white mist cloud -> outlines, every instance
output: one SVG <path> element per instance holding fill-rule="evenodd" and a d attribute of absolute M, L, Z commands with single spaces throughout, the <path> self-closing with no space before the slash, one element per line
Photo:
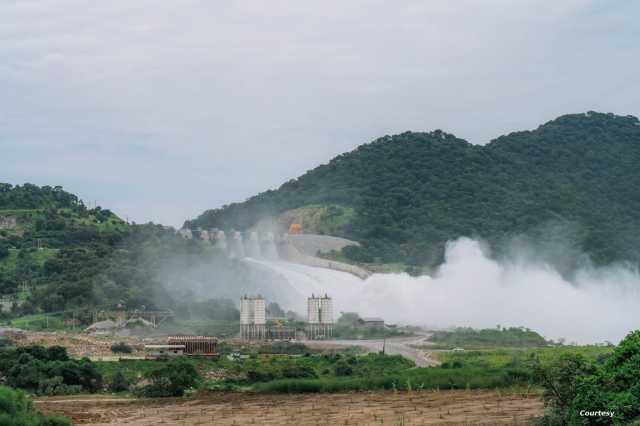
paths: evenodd
<path fill-rule="evenodd" d="M 640 319 L 637 315 L 637 309 L 640 304 L 640 276 L 637 271 L 624 266 L 597 268 L 587 267 L 576 273 L 575 283 L 570 283 L 550 267 L 522 256 L 514 256 L 514 260 L 498 261 L 492 259 L 484 252 L 480 243 L 471 239 L 463 238 L 448 244 L 445 263 L 435 277 L 423 276 L 415 278 L 405 274 L 374 274 L 364 282 L 346 273 L 283 263 L 271 264 L 277 271 L 286 276 L 299 295 L 296 307 L 300 311 L 305 299 L 311 292 L 333 295 L 337 317 L 339 311 L 356 311 L 365 316 L 381 316 L 387 321 L 436 327 L 463 326 L 482 328 L 521 326 L 530 328 L 549 338 L 586 343 L 609 341 L 617 342 L 631 330 L 640 328 Z"/>

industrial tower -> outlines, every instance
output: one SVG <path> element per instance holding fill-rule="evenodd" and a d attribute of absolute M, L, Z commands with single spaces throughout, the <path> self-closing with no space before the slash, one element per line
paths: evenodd
<path fill-rule="evenodd" d="M 259 295 L 255 297 L 251 297 L 244 295 L 240 300 L 240 335 L 242 340 L 262 340 L 266 338 L 266 312 L 265 301 L 263 297 Z"/>
<path fill-rule="evenodd" d="M 332 299 L 326 294 L 323 296 L 317 296 L 313 294 L 308 299 L 308 306 L 307 337 L 312 340 L 319 339 L 324 339 L 332 337 L 333 329 L 333 312 Z"/>

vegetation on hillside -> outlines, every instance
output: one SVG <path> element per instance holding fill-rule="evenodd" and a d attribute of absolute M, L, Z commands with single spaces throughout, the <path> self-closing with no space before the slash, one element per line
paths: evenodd
<path fill-rule="evenodd" d="M 97 207 L 89 209 L 75 196 L 58 187 L 0 184 L 0 218 L 15 218 L 15 224 L 0 229 L 0 296 L 14 302 L 4 307 L 3 317 L 21 317 L 12 325 L 33 328 L 64 328 L 63 319 L 71 319 L 72 315 L 61 313 L 59 317 L 41 316 L 42 312 L 67 312 L 71 310 L 85 310 L 85 315 L 75 312 L 74 317 L 85 323 L 92 320 L 90 310 L 99 309 L 111 310 L 116 309 L 138 310 L 174 309 L 177 320 L 238 320 L 239 314 L 233 302 L 227 298 L 243 291 L 253 292 L 252 283 L 270 278 L 274 281 L 281 278 L 268 276 L 268 271 L 255 271 L 242 262 L 228 259 L 208 244 L 201 241 L 184 239 L 171 228 L 153 224 L 128 224 L 108 210 Z M 210 290 L 217 285 L 220 298 L 207 300 L 194 294 L 200 288 Z"/>
<path fill-rule="evenodd" d="M 470 348 L 471 347 L 527 347 L 544 346 L 550 344 L 540 335 L 536 332 L 527 328 L 519 327 L 488 329 L 477 330 L 472 328 L 464 328 L 460 327 L 450 331 L 436 331 L 430 338 L 431 341 L 436 343 L 441 346 Z"/>
<path fill-rule="evenodd" d="M 87 359 L 77 360 L 69 358 L 66 348 L 58 346 L 45 348 L 41 346 L 27 346 L 16 348 L 9 347 L 0 349 L 0 375 L 5 378 L 4 383 L 9 386 L 42 395 L 60 395 L 84 392 L 96 392 L 102 390 L 102 378 L 94 363 Z"/>
<path fill-rule="evenodd" d="M 609 356 L 600 358 L 595 362 L 580 355 L 573 354 L 564 356 L 551 365 L 544 366 L 539 364 L 535 366 L 535 379 L 544 389 L 544 397 L 548 410 L 544 418 L 538 422 L 542 425 L 576 425 L 588 423 L 601 425 L 618 424 L 640 424 L 640 330 L 628 334 Z M 606 416 L 585 417 L 580 411 L 596 412 L 605 411 L 614 413 L 613 418 Z"/>
<path fill-rule="evenodd" d="M 63 417 L 55 416 L 45 416 L 39 413 L 35 409 L 29 396 L 22 391 L 9 388 L 5 386 L 0 386 L 0 425 L 7 426 L 70 426 L 71 424 L 69 420 Z"/>
<path fill-rule="evenodd" d="M 535 130 L 513 133 L 499 138 L 484 146 L 474 145 L 441 131 L 426 133 L 407 132 L 394 136 L 386 136 L 335 158 L 274 190 L 266 191 L 246 201 L 207 211 L 197 218 L 185 224 L 190 227 L 245 229 L 264 218 L 309 205 L 338 205 L 354 209 L 352 219 L 333 230 L 337 235 L 361 241 L 362 247 L 347 247 L 343 253 L 353 261 L 384 263 L 404 262 L 411 265 L 432 266 L 442 262 L 445 242 L 462 236 L 481 237 L 488 241 L 498 255 L 515 239 L 543 248 L 544 260 L 556 265 L 562 272 L 570 272 L 586 251 L 597 265 L 619 260 L 640 262 L 640 217 L 636 214 L 640 209 L 640 175 L 636 170 L 640 161 L 640 122 L 634 117 L 590 112 L 559 117 Z"/>

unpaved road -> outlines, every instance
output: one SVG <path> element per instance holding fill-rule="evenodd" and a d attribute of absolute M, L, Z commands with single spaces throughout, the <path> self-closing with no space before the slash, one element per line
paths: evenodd
<path fill-rule="evenodd" d="M 367 352 L 380 352 L 384 349 L 386 354 L 398 354 L 414 361 L 418 367 L 426 367 L 439 365 L 439 361 L 431 356 L 430 353 L 423 350 L 415 349 L 412 345 L 425 345 L 431 335 L 419 335 L 421 336 L 389 338 L 385 340 L 381 339 L 369 340 L 316 340 L 300 341 L 307 346 L 319 349 L 342 348 L 352 346 L 356 346 L 364 348 Z"/>
<path fill-rule="evenodd" d="M 525 424 L 531 417 L 541 415 L 543 411 L 543 403 L 537 398 L 486 390 L 470 391 L 458 391 L 369 392 L 334 394 L 305 394 L 285 395 L 220 392 L 185 398 L 149 399 L 122 398 L 96 395 L 85 396 L 39 398 L 35 400 L 36 407 L 47 414 L 65 415 L 72 419 L 74 425 L 137 425 L 144 426 L 167 425 L 263 425 L 268 426 L 309 425 L 468 425 Z"/>

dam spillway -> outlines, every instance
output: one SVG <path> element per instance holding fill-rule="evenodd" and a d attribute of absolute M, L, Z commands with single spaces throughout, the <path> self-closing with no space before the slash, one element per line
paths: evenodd
<path fill-rule="evenodd" d="M 197 238 L 211 244 L 231 258 L 238 259 L 252 258 L 252 259 L 273 261 L 282 260 L 303 265 L 340 271 L 349 273 L 363 279 L 367 278 L 371 274 L 366 270 L 358 266 L 319 257 L 318 253 L 327 253 L 340 250 L 348 245 L 359 245 L 357 242 L 338 237 L 312 234 L 295 234 L 252 231 L 241 232 L 236 230 L 225 231 L 217 229 L 203 230 L 180 229 L 178 233 L 188 239 Z"/>

